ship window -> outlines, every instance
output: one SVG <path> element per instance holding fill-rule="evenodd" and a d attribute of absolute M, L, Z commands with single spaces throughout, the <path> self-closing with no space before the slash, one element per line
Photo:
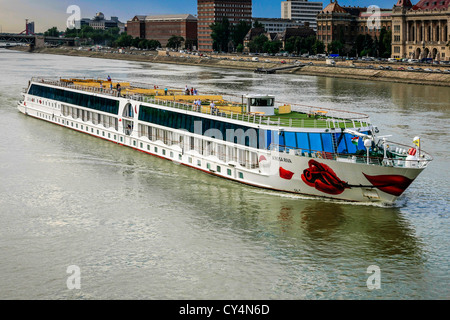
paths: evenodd
<path fill-rule="evenodd" d="M 166 155 L 166 150 L 164 148 L 162 151 L 163 156 L 164 155 Z"/>
<path fill-rule="evenodd" d="M 161 110 L 154 108 L 140 105 L 139 110 L 139 120 L 175 129 L 185 130 L 192 133 L 197 133 L 200 129 L 203 134 L 210 129 L 215 129 L 219 131 L 215 139 L 226 140 L 233 138 L 235 143 L 258 148 L 266 148 L 265 130 L 261 130 L 245 126 L 243 126 L 216 120 L 165 110 Z M 237 134 L 239 129 L 244 134 L 242 135 Z M 230 135 L 230 133 L 234 133 L 234 136 Z M 237 139 L 238 135 L 242 139 Z M 232 131 L 227 132 L 228 128 Z"/>
<path fill-rule="evenodd" d="M 323 146 L 323 150 L 327 152 L 334 152 L 334 150 L 332 142 L 331 134 L 321 134 L 322 138 Z"/>
<path fill-rule="evenodd" d="M 72 104 L 96 110 L 114 114 L 118 115 L 119 101 L 102 97 L 98 97 L 87 94 L 79 93 L 61 89 L 56 88 L 52 88 L 36 84 L 32 84 L 29 91 L 30 95 L 38 96 L 44 98 L 55 100 Z"/>
<path fill-rule="evenodd" d="M 239 172 L 239 177 L 240 179 L 244 179 L 243 173 L 241 172 Z"/>
<path fill-rule="evenodd" d="M 181 159 L 182 161 L 182 155 L 180 153 L 178 157 L 180 161 Z"/>
<path fill-rule="evenodd" d="M 154 149 L 155 154 L 156 153 L 158 153 L 158 148 L 156 146 Z"/>
<path fill-rule="evenodd" d="M 231 169 L 227 169 L 227 173 L 230 177 L 232 174 L 232 173 Z"/>
<path fill-rule="evenodd" d="M 316 151 L 323 151 L 322 143 L 320 133 L 309 133 L 309 136 L 311 148 L 309 149 Z"/>
<path fill-rule="evenodd" d="M 296 148 L 297 146 L 296 140 L 296 136 L 294 132 L 285 132 L 285 145 L 289 147 Z"/>
<path fill-rule="evenodd" d="M 219 166 L 218 165 L 216 171 L 220 173 L 221 171 L 221 167 Z"/>
<path fill-rule="evenodd" d="M 207 163 L 207 169 L 211 169 L 211 167 L 210 163 Z"/>
<path fill-rule="evenodd" d="M 201 166 L 201 160 L 197 160 L 197 165 L 200 166 Z"/>
<path fill-rule="evenodd" d="M 173 152 L 170 152 L 170 157 L 172 157 L 173 159 L 174 155 Z"/>
<path fill-rule="evenodd" d="M 310 148 L 309 140 L 308 135 L 309 134 L 305 133 L 298 132 L 297 134 L 296 132 L 297 144 L 297 148 L 309 150 Z"/>
<path fill-rule="evenodd" d="M 250 102 L 251 106 L 273 106 L 274 104 L 274 99 L 272 98 L 252 98 Z"/>

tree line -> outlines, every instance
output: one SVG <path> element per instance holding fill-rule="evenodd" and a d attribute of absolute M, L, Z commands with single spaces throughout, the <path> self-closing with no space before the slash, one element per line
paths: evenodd
<path fill-rule="evenodd" d="M 121 34 L 119 28 L 115 27 L 102 30 L 95 29 L 90 26 L 83 26 L 79 29 L 71 29 L 67 28 L 64 32 L 58 30 L 57 27 L 53 27 L 44 32 L 44 36 L 49 36 L 58 37 L 62 36 L 68 38 L 75 38 L 77 37 L 86 41 L 84 44 L 89 44 L 102 45 L 114 47 L 134 47 L 142 49 L 155 49 L 161 47 L 161 43 L 156 40 L 142 39 L 137 37 L 135 38 L 125 32 Z"/>
<path fill-rule="evenodd" d="M 391 55 L 392 31 L 387 29 L 383 27 L 380 31 L 380 35 L 378 38 L 377 36 L 373 37 L 368 34 L 362 34 L 358 35 L 352 43 L 348 43 L 344 40 L 335 40 L 328 44 L 327 49 L 328 53 L 335 54 L 345 55 L 354 57 L 359 56 L 368 56 L 385 58 L 389 58 Z"/>

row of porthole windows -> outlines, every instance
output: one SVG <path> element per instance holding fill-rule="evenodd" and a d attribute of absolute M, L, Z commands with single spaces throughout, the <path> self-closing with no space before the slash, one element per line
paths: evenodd
<path fill-rule="evenodd" d="M 38 103 L 45 106 L 51 107 L 56 109 L 60 109 L 60 106 L 55 102 L 51 102 L 47 100 L 37 99 L 28 96 L 27 99 L 29 101 Z"/>
<path fill-rule="evenodd" d="M 80 129 L 84 131 L 92 133 L 96 132 L 97 135 L 100 136 L 100 130 L 87 127 L 89 126 L 80 125 L 77 123 L 74 124 L 74 122 L 58 118 L 57 121 L 64 125 L 69 126 L 76 129 Z M 44 118 L 50 120 L 50 115 L 45 114 L 41 113 L 37 113 L 38 117 Z M 111 133 L 107 132 L 105 135 L 105 131 L 101 131 L 101 136 L 111 139 Z M 158 155 L 159 152 L 159 147 L 153 147 L 153 152 Z M 216 167 L 216 172 L 221 173 L 222 169 L 218 164 Z M 197 166 L 202 167 L 202 160 L 197 159 Z M 212 166 L 210 163 L 206 163 L 206 168 L 211 171 Z M 227 175 L 232 177 L 232 170 L 227 168 Z M 167 151 L 161 147 L 161 152 L 164 157 L 167 153 Z M 244 176 L 242 172 L 238 172 L 239 179 L 244 179 Z M 174 152 L 172 150 L 169 154 L 170 158 L 174 158 Z M 193 158 L 189 156 L 188 161 L 191 165 L 193 162 Z M 137 141 L 133 139 L 133 146 L 137 147 Z M 140 148 L 144 150 L 144 143 L 140 142 Z M 151 151 L 151 146 L 147 143 L 147 151 Z M 182 158 L 182 155 L 178 153 L 178 158 L 181 162 Z M 112 138 L 117 141 L 117 135 L 115 133 Z M 120 137 L 120 142 L 123 142 L 123 136 Z"/>
<path fill-rule="evenodd" d="M 159 148 L 155 146 L 154 148 L 153 146 L 153 151 L 155 154 L 159 154 Z M 216 172 L 221 173 L 222 169 L 221 166 L 217 165 L 216 168 Z M 212 167 L 211 163 L 206 163 L 206 168 L 211 171 Z M 201 167 L 202 165 L 202 160 L 198 159 L 197 160 L 197 166 Z M 232 171 L 231 169 L 227 169 L 227 174 L 228 176 L 232 176 Z M 244 176 L 242 172 L 239 172 L 238 175 L 240 179 L 244 179 Z M 164 157 L 166 154 L 166 150 L 162 148 L 161 149 L 161 153 Z M 193 159 L 192 157 L 188 157 L 188 163 L 193 164 Z M 170 158 L 174 158 L 174 154 L 173 151 L 170 151 L 170 155 L 169 153 Z M 147 151 L 152 151 L 152 150 L 151 146 L 147 144 Z M 140 148 L 142 149 L 144 148 L 144 144 L 140 141 Z M 178 158 L 181 162 L 182 158 L 182 155 L 178 153 Z M 134 140 L 132 145 L 136 146 L 136 140 Z"/>

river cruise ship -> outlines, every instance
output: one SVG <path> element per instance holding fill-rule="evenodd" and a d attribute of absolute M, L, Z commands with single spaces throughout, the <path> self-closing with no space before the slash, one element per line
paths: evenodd
<path fill-rule="evenodd" d="M 428 165 L 433 157 L 420 148 L 420 137 L 414 137 L 410 146 L 391 142 L 388 136 L 378 136 L 379 131 L 364 114 L 274 101 L 276 96 L 247 94 L 237 97 L 202 94 L 182 89 L 168 89 L 146 84 L 94 79 L 58 78 L 32 78 L 18 103 L 18 110 L 27 115 L 100 138 L 206 172 L 213 175 L 257 187 L 290 193 L 349 201 L 393 203 Z"/>

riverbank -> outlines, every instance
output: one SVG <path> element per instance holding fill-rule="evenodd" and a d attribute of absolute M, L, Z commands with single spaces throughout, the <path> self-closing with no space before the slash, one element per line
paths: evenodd
<path fill-rule="evenodd" d="M 37 53 L 63 55 L 119 60 L 187 65 L 220 68 L 246 70 L 252 71 L 258 68 L 268 69 L 281 67 L 281 59 L 264 59 L 268 62 L 257 62 L 243 59 L 223 58 L 207 58 L 196 56 L 179 54 L 170 52 L 170 56 L 163 55 L 159 55 L 155 52 L 148 52 L 144 53 L 140 51 L 124 53 L 117 53 L 77 50 L 73 48 L 63 48 L 39 48 L 32 52 Z M 294 67 L 290 69 L 276 71 L 278 73 L 319 76 L 365 80 L 384 81 L 402 83 L 426 85 L 450 87 L 450 73 L 426 72 L 417 72 L 394 70 L 380 70 L 378 67 L 385 64 L 373 63 L 373 69 L 361 68 L 356 68 L 362 64 L 357 63 L 353 65 L 346 61 L 337 63 L 336 66 L 329 66 L 322 62 L 318 62 L 314 61 L 314 65 L 306 65 L 302 67 Z M 28 51 L 28 47 L 16 47 L 11 50 Z M 436 65 L 429 68 L 437 69 Z M 442 69 L 450 68 L 450 66 L 447 66 Z M 306 60 L 301 62 L 310 62 Z"/>

